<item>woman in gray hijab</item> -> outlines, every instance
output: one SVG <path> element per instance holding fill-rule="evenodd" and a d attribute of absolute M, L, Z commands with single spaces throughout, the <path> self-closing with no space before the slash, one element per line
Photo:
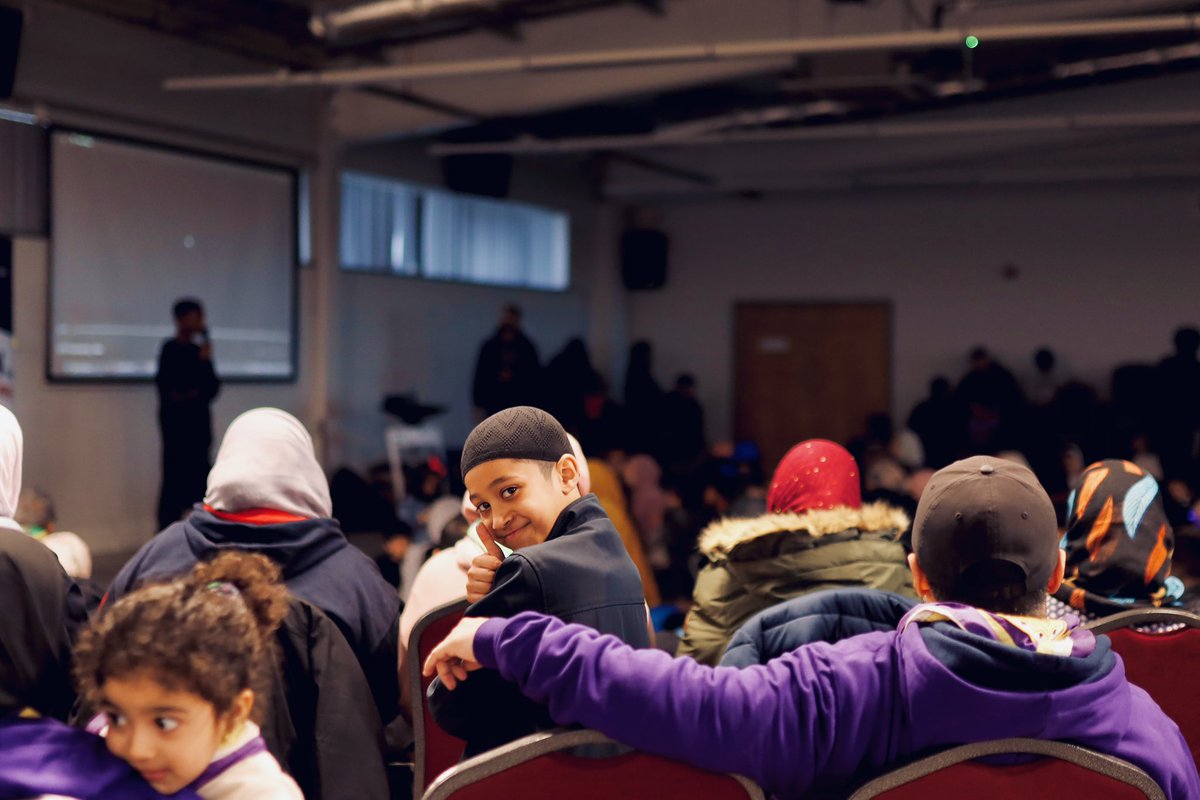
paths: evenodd
<path fill-rule="evenodd" d="M 339 626 L 361 663 L 385 724 L 398 714 L 397 648 L 400 602 L 393 588 L 383 579 L 373 561 L 347 541 L 332 513 L 328 481 L 316 458 L 311 438 L 299 419 L 276 408 L 256 408 L 237 417 L 228 427 L 208 479 L 204 503 L 196 506 L 187 518 L 170 526 L 145 545 L 120 572 L 107 593 L 109 604 L 144 580 L 181 575 L 199 561 L 210 559 L 223 549 L 235 548 L 260 552 L 278 563 L 290 592 L 324 611 Z"/>

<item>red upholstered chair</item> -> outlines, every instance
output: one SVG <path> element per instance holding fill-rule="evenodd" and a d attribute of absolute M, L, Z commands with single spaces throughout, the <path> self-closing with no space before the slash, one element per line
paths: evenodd
<path fill-rule="evenodd" d="M 430 611 L 415 624 L 409 639 L 407 669 L 413 707 L 414 753 L 414 778 L 413 797 L 419 797 L 430 781 L 459 762 L 465 749 L 465 742 L 443 731 L 432 718 L 425 692 L 433 679 L 422 676 L 422 668 L 428 655 L 449 633 L 462 618 L 468 602 L 463 599 L 444 604 Z"/>
<path fill-rule="evenodd" d="M 1195 758 L 1200 762 L 1200 682 L 1196 678 L 1196 665 L 1200 663 L 1200 616 L 1174 609 L 1129 610 L 1093 622 L 1085 627 L 1097 634 L 1103 633 L 1109 635 L 1114 650 L 1123 660 L 1128 680 L 1146 691 L 1180 728 Z M 1166 633 L 1147 633 L 1134 629 L 1141 626 L 1183 624 L 1184 628 Z"/>
<path fill-rule="evenodd" d="M 973 800 L 1067 800 L 1071 798 L 1104 798 L 1108 800 L 1164 800 L 1164 793 L 1149 775 L 1128 762 L 1071 744 L 1033 739 L 1013 738 L 959 746 L 917 761 L 870 781 L 850 796 L 850 800 L 934 800 L 953 797 L 969 797 Z M 980 763 L 972 759 L 1000 756 L 1008 754 L 1030 754 L 1044 757 L 1023 763 L 1006 765 Z"/>
<path fill-rule="evenodd" d="M 667 759 L 623 748 L 595 731 L 575 730 L 535 733 L 463 762 L 436 780 L 425 795 L 425 800 L 494 800 L 498 798 L 596 800 L 611 800 L 615 798 L 652 798 L 656 800 L 763 800 L 763 793 L 758 786 L 743 777 L 706 771 Z M 585 746 L 593 753 L 598 747 L 606 751 L 619 749 L 624 752 L 596 757 L 568 754 L 563 750 Z"/>

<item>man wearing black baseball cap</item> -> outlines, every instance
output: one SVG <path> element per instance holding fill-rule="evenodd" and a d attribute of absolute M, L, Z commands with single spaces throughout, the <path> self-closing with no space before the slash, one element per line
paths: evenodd
<path fill-rule="evenodd" d="M 917 508 L 914 531 L 913 582 L 926 602 L 913 606 L 891 629 L 801 646 L 766 663 L 741 669 L 704 667 L 688 659 L 632 650 L 616 639 L 534 613 L 508 619 L 464 620 L 430 656 L 425 670 L 438 672 L 448 689 L 475 680 L 468 671 L 479 665 L 494 668 L 531 698 L 547 702 L 555 722 L 584 724 L 639 749 L 756 780 L 774 797 L 804 797 L 816 786 L 826 793 L 842 793 L 864 778 L 932 749 L 979 741 L 1026 737 L 1073 742 L 1129 761 L 1150 774 L 1169 800 L 1200 798 L 1200 775 L 1179 729 L 1142 689 L 1131 685 L 1106 636 L 1095 636 L 1071 621 L 1045 619 L 1046 597 L 1062 580 L 1063 560 L 1058 550 L 1056 520 L 1049 500 L 1029 469 L 991 457 L 975 457 L 951 465 L 933 476 Z"/>

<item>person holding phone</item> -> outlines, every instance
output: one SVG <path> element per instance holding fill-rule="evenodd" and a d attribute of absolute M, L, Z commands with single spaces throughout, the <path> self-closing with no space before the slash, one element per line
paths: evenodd
<path fill-rule="evenodd" d="M 162 435 L 162 481 L 157 513 L 158 529 L 162 530 L 180 519 L 193 505 L 204 497 L 211 452 L 212 434 L 210 404 L 220 391 L 220 382 L 213 365 L 213 355 L 202 304 L 197 299 L 186 298 L 175 302 L 173 309 L 177 335 L 163 343 L 155 379 L 159 397 L 159 422 Z"/>

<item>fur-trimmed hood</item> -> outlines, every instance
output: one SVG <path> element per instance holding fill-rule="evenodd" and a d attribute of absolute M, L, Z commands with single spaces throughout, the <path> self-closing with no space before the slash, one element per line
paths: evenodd
<path fill-rule="evenodd" d="M 904 511 L 881 501 L 865 504 L 859 509 L 842 506 L 831 509 L 814 510 L 802 513 L 769 513 L 758 517 L 746 519 L 729 518 L 715 521 L 702 531 L 698 540 L 699 551 L 706 557 L 712 559 L 727 555 L 739 545 L 774 534 L 792 532 L 803 532 L 814 538 L 855 529 L 865 533 L 894 532 L 897 536 L 908 528 L 909 518 Z"/>

